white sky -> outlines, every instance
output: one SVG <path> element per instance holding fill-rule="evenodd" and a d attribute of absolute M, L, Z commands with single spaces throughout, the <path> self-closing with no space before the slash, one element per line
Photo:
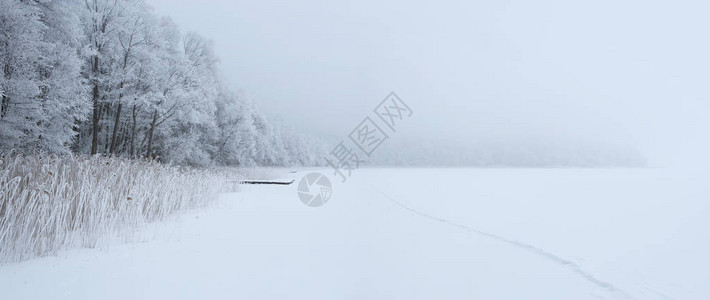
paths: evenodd
<path fill-rule="evenodd" d="M 343 137 L 391 91 L 397 92 L 416 113 L 397 134 L 413 136 L 433 136 L 461 141 L 488 139 L 574 139 L 638 145 L 648 156 L 664 164 L 692 154 L 697 160 L 707 146 L 707 124 L 710 44 L 707 37 L 709 5 L 702 1 L 554 1 L 406 1 L 402 0 L 306 1 L 149 0 L 159 14 L 171 16 L 184 30 L 195 31 L 215 41 L 225 76 L 235 89 L 242 89 L 273 119 L 300 129 Z"/>

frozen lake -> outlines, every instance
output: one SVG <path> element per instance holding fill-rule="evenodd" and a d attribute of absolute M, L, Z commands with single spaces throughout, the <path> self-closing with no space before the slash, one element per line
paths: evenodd
<path fill-rule="evenodd" d="M 331 200 L 324 206 L 312 209 L 299 201 L 295 184 L 287 186 L 245 185 L 239 192 L 224 194 L 214 207 L 181 216 L 170 222 L 154 224 L 136 234 L 138 243 L 116 243 L 96 249 L 68 250 L 59 256 L 0 266 L 0 288 L 4 299 L 253 299 L 257 298 L 348 299 L 376 298 L 393 299 L 709 299 L 710 261 L 706 256 L 710 251 L 710 191 L 703 181 L 707 174 L 658 169 L 363 169 L 355 171 L 344 184 L 327 169 L 311 169 L 283 175 L 297 179 L 310 172 L 320 171 L 328 175 L 334 184 Z"/>

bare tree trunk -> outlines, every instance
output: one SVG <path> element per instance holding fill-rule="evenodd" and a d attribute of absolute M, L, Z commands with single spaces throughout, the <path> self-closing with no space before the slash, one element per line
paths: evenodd
<path fill-rule="evenodd" d="M 94 47 L 94 53 L 90 60 L 91 66 L 91 78 L 93 86 L 92 97 L 93 112 L 92 119 L 92 132 L 91 155 L 95 155 L 98 151 L 100 122 L 102 112 L 100 92 L 100 84 L 99 80 L 100 68 L 99 64 L 100 60 L 99 56 L 102 51 L 102 44 L 96 37 L 96 33 L 105 33 L 107 23 L 104 21 L 100 22 L 98 14 L 92 17 L 93 28 L 90 40 Z M 86 3 L 87 8 L 93 13 L 97 14 L 99 11 L 98 2 L 94 1 L 90 4 L 87 0 Z"/>
<path fill-rule="evenodd" d="M 4 118 L 5 114 L 6 115 L 9 104 L 9 98 L 4 95 L 2 95 L 2 99 L 0 103 L 0 119 Z"/>
<path fill-rule="evenodd" d="M 2 98 L 0 102 L 0 119 L 3 119 L 7 113 L 8 108 L 10 100 L 4 93 L 0 93 L 2 94 Z M 4 77 L 4 79 L 10 79 L 12 75 L 11 69 L 6 65 L 5 65 L 2 70 Z M 5 40 L 4 46 L 7 48 L 9 43 Z"/>
<path fill-rule="evenodd" d="M 124 91 L 123 90 L 125 81 L 122 79 L 119 86 L 119 90 L 118 105 L 115 118 L 113 131 L 110 145 L 109 154 L 110 156 L 114 153 L 116 145 L 116 137 L 118 130 L 118 126 L 120 121 L 120 117 L 122 108 L 122 100 Z M 127 63 L 130 52 L 130 47 L 123 55 L 123 60 L 122 71 L 124 74 L 127 67 Z M 132 40 L 132 35 L 129 43 L 129 48 Z"/>
<path fill-rule="evenodd" d="M 98 149 L 99 119 L 100 110 L 99 99 L 99 89 L 98 78 L 93 78 L 93 88 L 92 99 L 93 107 L 92 130 L 92 139 L 91 150 L 90 154 L 95 155 Z M 93 60 L 92 71 L 95 77 L 98 75 L 98 63 L 99 61 L 98 56 L 94 56 Z"/>
<path fill-rule="evenodd" d="M 109 149 L 108 149 L 110 145 L 110 128 L 109 124 L 106 124 L 106 122 L 101 122 L 103 123 L 100 130 L 103 134 L 103 142 L 99 144 L 103 145 L 99 151 L 101 151 L 101 154 L 107 154 Z M 100 120 L 104 120 L 103 117 L 107 115 L 107 119 L 110 119 L 110 114 L 111 112 L 108 107 L 111 105 L 107 104 L 106 103 L 106 108 L 102 115 L 101 116 Z"/>
<path fill-rule="evenodd" d="M 121 97 L 119 97 L 119 103 L 117 109 L 115 118 L 113 131 L 110 144 L 109 155 L 111 155 L 114 153 L 116 145 L 116 139 L 119 126 L 121 112 L 122 108 Z"/>
<path fill-rule="evenodd" d="M 134 145 L 135 141 L 135 137 L 137 122 L 137 106 L 133 104 L 132 115 L 132 124 L 130 140 L 130 156 L 131 158 L 135 158 L 135 150 Z"/>
<path fill-rule="evenodd" d="M 152 155 L 152 146 L 154 130 L 156 126 L 157 116 L 158 115 L 157 110 L 156 110 L 153 115 L 151 126 L 149 130 L 148 144 L 147 148 L 147 152 L 146 157 L 151 159 Z"/>

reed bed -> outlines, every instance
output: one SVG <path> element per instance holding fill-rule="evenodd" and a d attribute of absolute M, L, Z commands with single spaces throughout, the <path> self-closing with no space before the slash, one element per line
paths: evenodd
<path fill-rule="evenodd" d="M 56 254 L 59 250 L 69 247 L 95 247 L 100 239 L 128 228 L 139 228 L 142 224 L 163 220 L 177 212 L 206 206 L 221 192 L 226 190 L 225 181 L 235 175 L 225 170 L 194 169 L 167 165 L 152 161 L 129 160 L 120 158 L 68 156 L 28 156 L 7 154 L 0 157 L 0 262 L 17 262 L 37 257 Z"/>

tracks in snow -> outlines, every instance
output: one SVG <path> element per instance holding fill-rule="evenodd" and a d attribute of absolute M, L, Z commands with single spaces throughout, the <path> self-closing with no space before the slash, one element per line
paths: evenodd
<path fill-rule="evenodd" d="M 508 244 L 542 257 L 557 264 L 561 265 L 569 269 L 587 281 L 598 287 L 606 290 L 624 299 L 636 299 L 611 283 L 598 278 L 583 269 L 573 261 L 567 260 L 555 254 L 538 247 L 514 240 L 508 239 L 498 235 L 486 232 L 467 226 L 442 218 L 438 217 L 419 211 L 404 204 L 389 196 L 372 186 L 372 189 L 388 200 L 401 208 L 419 216 L 473 233 Z"/>

